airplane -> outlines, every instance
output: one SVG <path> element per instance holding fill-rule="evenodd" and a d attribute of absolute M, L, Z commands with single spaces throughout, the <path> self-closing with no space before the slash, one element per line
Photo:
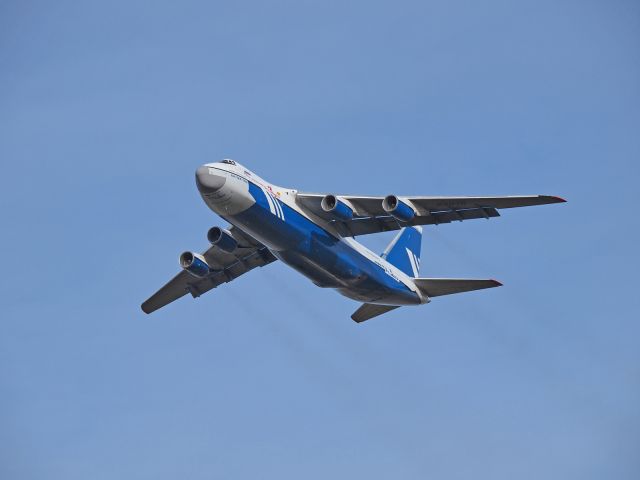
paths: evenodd
<path fill-rule="evenodd" d="M 500 216 L 499 209 L 566 202 L 563 198 L 546 195 L 480 197 L 366 196 L 305 193 L 271 184 L 234 160 L 225 159 L 219 162 L 205 164 L 196 169 L 196 184 L 205 205 L 231 225 L 226 228 L 215 226 L 209 229 L 206 237 L 211 245 L 204 253 L 184 252 L 179 256 L 180 272 L 140 306 L 145 313 L 150 313 L 189 293 L 195 298 L 254 269 L 280 260 L 306 277 L 319 287 L 334 289 L 341 294 L 362 304 L 350 317 L 356 322 L 362 322 L 400 307 L 427 304 L 435 297 L 501 286 L 500 282 L 490 279 L 419 278 L 422 227 L 475 219 L 488 219 Z M 378 255 L 355 240 L 356 236 L 399 230 L 382 254 Z"/>

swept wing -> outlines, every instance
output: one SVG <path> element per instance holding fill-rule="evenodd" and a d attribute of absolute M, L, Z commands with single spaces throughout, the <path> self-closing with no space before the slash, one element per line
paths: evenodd
<path fill-rule="evenodd" d="M 220 285 L 231 281 L 256 267 L 260 267 L 273 262 L 277 259 L 266 247 L 236 227 L 230 227 L 230 232 L 238 244 L 238 248 L 232 253 L 228 253 L 214 246 L 211 247 L 202 254 L 210 267 L 215 271 L 205 278 L 198 278 L 183 270 L 174 277 L 141 305 L 142 310 L 146 313 L 150 313 L 168 304 L 189 293 L 195 298 Z"/>
<path fill-rule="evenodd" d="M 383 209 L 384 196 L 366 196 L 340 195 L 336 198 L 343 202 L 353 210 L 353 218 L 346 220 L 336 218 L 322 209 L 321 204 L 324 194 L 310 193 L 298 193 L 295 200 L 301 208 L 333 224 L 343 236 L 354 236 L 396 230 L 406 226 L 439 224 L 476 219 L 498 217 L 500 209 L 559 203 L 565 202 L 562 198 L 545 195 L 478 197 L 451 197 L 401 196 L 397 198 L 415 210 L 415 217 L 407 222 L 399 221 Z"/>

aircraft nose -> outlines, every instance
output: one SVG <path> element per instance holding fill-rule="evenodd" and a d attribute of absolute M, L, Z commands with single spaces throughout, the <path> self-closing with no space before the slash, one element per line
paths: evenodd
<path fill-rule="evenodd" d="M 217 174 L 215 169 L 204 166 L 200 166 L 196 172 L 196 183 L 199 191 L 203 194 L 210 194 L 215 192 L 220 189 L 224 185 L 226 178 L 221 172 Z"/>

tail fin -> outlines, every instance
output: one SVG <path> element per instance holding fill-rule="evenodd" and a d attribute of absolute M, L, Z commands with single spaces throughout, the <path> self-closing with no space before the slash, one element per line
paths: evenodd
<path fill-rule="evenodd" d="M 408 275 L 414 277 L 418 277 L 419 273 L 421 245 L 422 241 L 422 226 L 403 227 L 398 234 L 387 247 L 381 257 Z"/>

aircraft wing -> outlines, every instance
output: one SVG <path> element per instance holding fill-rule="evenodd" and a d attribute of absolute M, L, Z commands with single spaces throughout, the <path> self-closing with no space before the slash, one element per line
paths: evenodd
<path fill-rule="evenodd" d="M 189 293 L 195 298 L 224 283 L 231 281 L 256 267 L 261 267 L 275 261 L 276 257 L 270 252 L 268 248 L 237 228 L 232 226 L 229 231 L 238 243 L 238 248 L 232 253 L 225 252 L 217 247 L 213 246 L 203 253 L 208 264 L 215 272 L 204 278 L 198 278 L 184 270 L 180 272 L 141 305 L 142 310 L 146 313 L 150 313 L 168 304 Z"/>
<path fill-rule="evenodd" d="M 367 196 L 337 195 L 337 199 L 343 202 L 353 210 L 353 218 L 341 221 L 323 210 L 321 204 L 324 194 L 306 193 L 298 193 L 295 200 L 301 208 L 334 224 L 342 236 L 354 236 L 396 230 L 406 226 L 440 224 L 474 219 L 498 217 L 500 209 L 566 202 L 562 198 L 546 195 L 479 197 L 452 197 L 402 196 L 396 197 L 414 209 L 415 217 L 407 222 L 400 221 L 385 211 L 382 206 L 385 196 Z"/>

